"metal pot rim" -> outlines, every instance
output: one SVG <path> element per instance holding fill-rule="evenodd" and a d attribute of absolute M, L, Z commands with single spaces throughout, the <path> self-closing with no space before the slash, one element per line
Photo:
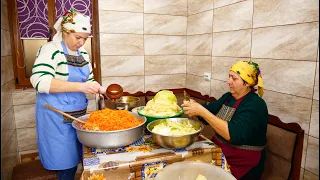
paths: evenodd
<path fill-rule="evenodd" d="M 88 130 L 80 129 L 75 125 L 78 124 L 79 124 L 79 122 L 73 121 L 72 124 L 73 128 L 74 128 L 78 131 L 93 133 L 97 133 L 104 134 L 113 133 L 126 131 L 138 128 L 144 125 L 145 125 L 146 121 L 147 121 L 146 117 L 140 116 L 143 117 L 143 121 L 144 119 L 143 123 L 142 123 L 139 125 L 138 126 L 127 129 L 120 130 L 108 131 L 98 131 Z M 131 114 L 134 112 L 128 112 Z M 82 120 L 85 121 L 87 120 Z"/>
<path fill-rule="evenodd" d="M 158 119 L 153 121 L 148 124 L 146 128 L 150 133 L 165 137 L 180 137 L 189 136 L 200 133 L 203 130 L 204 126 L 202 123 L 188 118 L 167 118 L 163 119 Z M 164 135 L 153 132 L 148 128 L 150 127 L 152 123 L 154 123 L 158 121 L 164 120 L 166 119 L 176 119 L 187 120 L 199 123 L 201 126 L 201 128 L 195 132 L 190 134 L 182 135 L 174 135 L 176 136 L 170 135 Z"/>

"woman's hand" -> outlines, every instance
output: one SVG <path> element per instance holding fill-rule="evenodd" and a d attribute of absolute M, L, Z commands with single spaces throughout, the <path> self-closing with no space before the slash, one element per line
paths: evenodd
<path fill-rule="evenodd" d="M 200 104 L 195 101 L 196 100 L 191 99 L 188 101 L 184 101 L 182 105 L 181 106 L 183 107 L 184 111 L 184 113 L 191 117 L 194 116 L 202 116 L 203 111 L 205 108 Z"/>
<path fill-rule="evenodd" d="M 106 94 L 106 88 L 101 86 L 100 85 L 99 93 L 102 94 Z"/>
<path fill-rule="evenodd" d="M 101 85 L 97 82 L 84 82 L 86 83 L 82 83 L 80 86 L 81 93 L 82 92 L 88 94 L 94 94 L 99 93 Z"/>

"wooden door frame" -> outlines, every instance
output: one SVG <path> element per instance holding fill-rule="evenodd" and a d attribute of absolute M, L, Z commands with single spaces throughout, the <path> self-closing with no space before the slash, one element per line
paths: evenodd
<path fill-rule="evenodd" d="M 11 0 L 7 2 L 8 12 L 13 12 L 8 14 L 9 22 L 12 22 L 9 24 L 11 39 L 12 57 L 14 69 L 14 76 L 16 80 L 16 88 L 21 89 L 30 88 L 34 88 L 31 84 L 30 79 L 26 77 L 24 58 L 23 54 L 24 54 L 22 43 L 22 40 L 20 39 L 19 24 L 17 9 L 17 4 L 16 0 Z M 99 33 L 99 29 L 98 0 L 91 0 L 92 6 L 92 33 L 93 37 L 91 42 L 92 62 L 94 76 L 96 81 L 101 82 L 100 56 L 100 48 Z M 56 22 L 55 15 L 56 14 L 55 9 L 55 0 L 48 0 L 48 19 L 49 31 L 54 32 L 54 23 Z"/>

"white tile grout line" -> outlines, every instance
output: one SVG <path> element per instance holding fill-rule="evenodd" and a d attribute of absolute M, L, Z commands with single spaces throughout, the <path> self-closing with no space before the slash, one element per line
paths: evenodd
<path fill-rule="evenodd" d="M 308 149 L 309 144 L 309 140 L 310 134 L 309 136 L 310 131 L 312 116 L 313 105 L 314 99 L 313 100 L 314 94 L 314 88 L 315 86 L 313 85 L 312 99 L 309 118 L 310 121 L 309 122 L 308 136 L 307 141 L 306 153 L 305 157 L 304 166 L 305 167 L 307 159 Z M 314 85 L 316 82 L 316 76 L 317 66 L 317 62 L 316 65 L 314 76 Z M 319 37 L 318 39 L 318 50 L 319 48 Z M 319 56 L 319 52 L 317 49 L 317 56 Z M 320 139 L 318 138 L 317 138 L 318 140 Z"/>
<path fill-rule="evenodd" d="M 146 92 L 146 71 L 145 73 L 146 69 L 145 71 L 146 67 L 146 64 L 145 53 L 146 55 L 145 50 L 145 32 L 144 28 L 145 24 L 144 23 L 145 23 L 144 19 L 145 15 L 144 9 L 145 5 L 144 0 L 143 0 L 143 46 L 144 56 L 143 54 L 144 60 L 144 83 L 143 92 Z"/>
<path fill-rule="evenodd" d="M 252 19 L 251 23 L 252 21 L 251 30 L 251 39 L 250 44 L 251 42 L 250 49 L 250 58 L 252 61 L 252 48 L 253 34 L 253 25 L 254 11 L 254 0 L 252 0 L 252 7 L 253 5 L 252 9 L 253 7 L 252 12 Z"/>
<path fill-rule="evenodd" d="M 187 76 L 188 78 L 188 23 L 189 13 L 188 15 L 189 11 L 188 13 L 189 7 L 189 1 L 187 0 L 187 17 L 186 22 L 187 20 L 186 25 L 186 31 L 185 35 L 186 39 L 186 68 L 185 79 L 185 83 L 184 88 L 187 88 L 188 80 Z"/>
<path fill-rule="evenodd" d="M 214 10 L 215 12 L 214 7 L 214 0 L 212 0 L 213 11 L 212 20 L 212 24 L 211 35 L 212 39 L 211 43 L 212 41 L 211 48 L 211 62 L 210 60 L 211 64 L 210 69 L 211 74 L 210 83 L 210 93 L 209 91 L 210 96 L 212 95 L 211 88 L 213 76 L 212 77 L 213 71 L 213 36 L 214 20 Z"/>

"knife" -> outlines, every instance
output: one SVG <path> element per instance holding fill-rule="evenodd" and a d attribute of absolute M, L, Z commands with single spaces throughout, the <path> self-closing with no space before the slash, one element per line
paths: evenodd
<path fill-rule="evenodd" d="M 184 91 L 184 101 L 190 101 L 190 95 L 187 94 L 185 90 Z"/>

